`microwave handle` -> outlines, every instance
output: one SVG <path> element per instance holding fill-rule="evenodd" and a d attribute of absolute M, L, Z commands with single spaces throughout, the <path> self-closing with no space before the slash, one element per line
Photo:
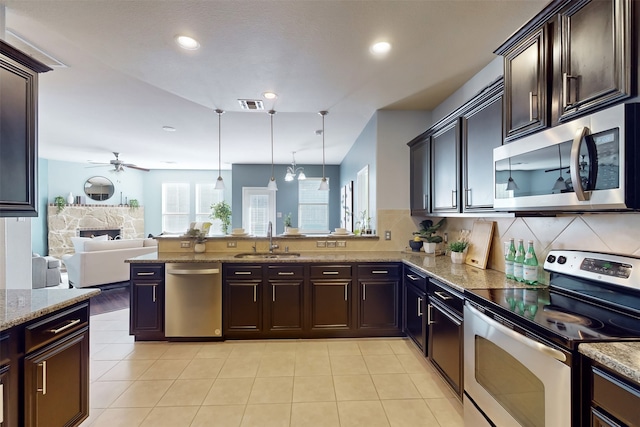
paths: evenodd
<path fill-rule="evenodd" d="M 582 181 L 580 175 L 580 149 L 581 141 L 588 136 L 590 132 L 588 127 L 583 127 L 578 129 L 572 143 L 571 154 L 571 162 L 570 173 L 574 191 L 579 201 L 586 201 L 590 199 L 590 193 L 585 191 L 582 185 Z"/>

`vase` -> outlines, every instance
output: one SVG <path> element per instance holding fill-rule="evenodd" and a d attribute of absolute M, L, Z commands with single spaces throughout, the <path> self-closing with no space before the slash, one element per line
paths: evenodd
<path fill-rule="evenodd" d="M 69 205 L 73 205 L 74 203 L 74 197 L 72 193 L 73 192 L 70 192 L 67 197 L 67 204 Z"/>
<path fill-rule="evenodd" d="M 199 253 L 204 253 L 206 250 L 206 244 L 204 243 L 196 243 L 194 246 L 194 252 Z"/>
<path fill-rule="evenodd" d="M 419 252 L 421 247 L 423 246 L 423 242 L 421 240 L 417 241 L 411 240 L 409 242 L 409 246 L 410 246 L 413 252 Z"/>
<path fill-rule="evenodd" d="M 464 263 L 466 255 L 465 252 L 451 252 L 451 259 L 452 263 L 456 264 L 460 264 Z"/>
<path fill-rule="evenodd" d="M 424 249 L 425 253 L 427 253 L 431 254 L 435 253 L 436 247 L 437 247 L 437 243 L 433 242 L 424 242 Z"/>

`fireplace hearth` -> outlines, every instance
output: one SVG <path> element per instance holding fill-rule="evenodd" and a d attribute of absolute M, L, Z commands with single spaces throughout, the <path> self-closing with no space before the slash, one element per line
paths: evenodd
<path fill-rule="evenodd" d="M 122 229 L 113 229 L 91 228 L 77 228 L 77 236 L 82 237 L 91 237 L 100 236 L 105 234 L 109 236 L 109 240 L 114 240 L 122 238 Z"/>

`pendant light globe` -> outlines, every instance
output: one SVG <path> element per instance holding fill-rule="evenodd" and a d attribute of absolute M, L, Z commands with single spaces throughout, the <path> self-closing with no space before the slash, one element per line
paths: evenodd
<path fill-rule="evenodd" d="M 224 111 L 220 109 L 216 109 L 215 111 L 218 115 L 218 157 L 219 169 L 218 167 L 219 174 L 214 188 L 217 190 L 225 190 L 225 185 L 223 179 L 221 175 L 221 115 L 224 114 Z"/>

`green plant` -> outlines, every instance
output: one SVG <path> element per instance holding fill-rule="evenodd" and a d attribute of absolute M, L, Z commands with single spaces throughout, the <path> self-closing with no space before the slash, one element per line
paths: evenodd
<path fill-rule="evenodd" d="M 283 217 L 283 223 L 284 227 L 292 227 L 292 214 L 291 212 L 289 213 Z"/>
<path fill-rule="evenodd" d="M 191 237 L 195 237 L 197 243 L 202 243 L 206 242 L 206 237 L 205 233 L 198 229 L 188 229 L 186 235 Z"/>
<path fill-rule="evenodd" d="M 129 201 L 129 205 L 131 209 L 136 209 L 140 207 L 139 203 L 137 199 L 130 199 Z"/>
<path fill-rule="evenodd" d="M 219 219 L 222 223 L 222 230 L 224 234 L 228 234 L 228 231 L 231 224 L 231 217 L 232 213 L 230 205 L 225 202 L 227 201 L 221 201 L 221 202 L 211 205 L 212 213 L 210 217 L 214 219 Z"/>
<path fill-rule="evenodd" d="M 449 249 L 453 252 L 462 252 L 468 247 L 469 243 L 466 241 L 454 241 L 449 244 Z"/>
<path fill-rule="evenodd" d="M 65 208 L 66 204 L 66 199 L 62 196 L 56 196 L 54 199 L 54 203 L 57 208 L 57 213 L 59 213 Z"/>
<path fill-rule="evenodd" d="M 446 221 L 446 218 L 444 218 L 434 225 L 432 220 L 427 219 L 420 222 L 420 229 L 412 234 L 417 235 L 424 241 L 431 243 L 441 243 L 444 239 L 438 235 L 433 234 L 442 227 Z"/>

